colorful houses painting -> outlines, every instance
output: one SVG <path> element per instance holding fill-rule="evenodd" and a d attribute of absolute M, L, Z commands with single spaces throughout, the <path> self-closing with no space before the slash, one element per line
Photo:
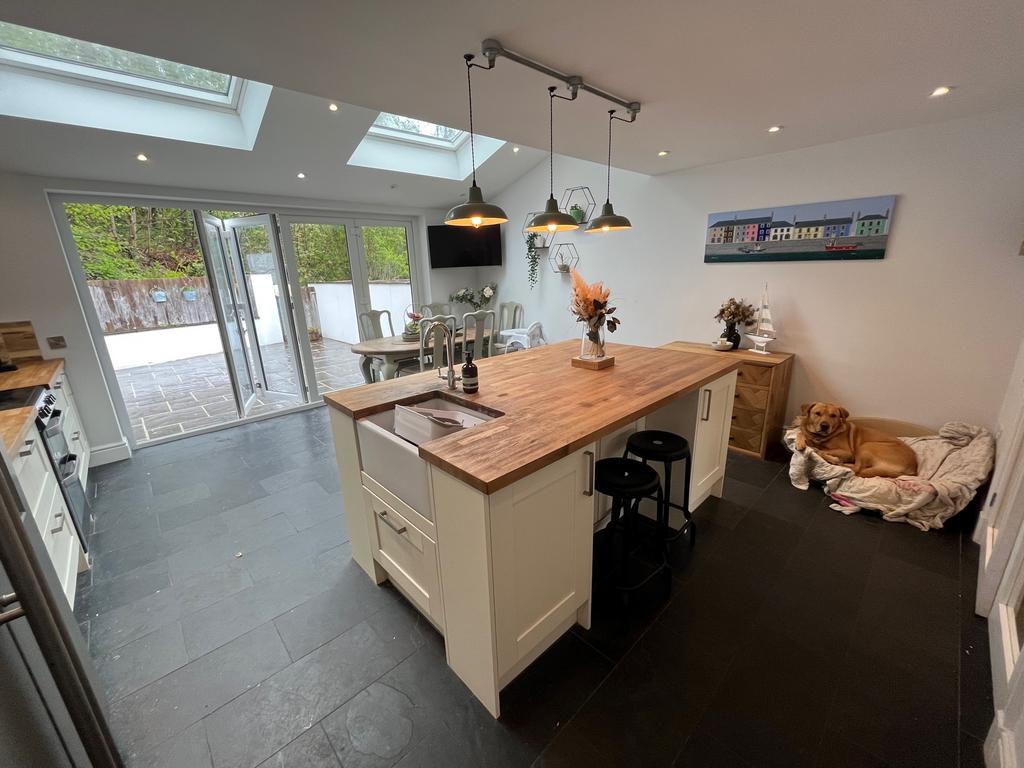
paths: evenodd
<path fill-rule="evenodd" d="M 773 261 L 844 259 L 879 259 L 884 257 L 895 201 L 895 195 L 750 210 L 715 213 L 708 216 L 704 262 Z M 749 243 L 760 243 L 755 248 Z"/>

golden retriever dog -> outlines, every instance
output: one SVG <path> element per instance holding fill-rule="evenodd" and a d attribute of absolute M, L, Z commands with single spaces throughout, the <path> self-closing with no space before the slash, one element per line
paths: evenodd
<path fill-rule="evenodd" d="M 896 438 L 876 429 L 861 427 L 848 421 L 849 413 L 845 408 L 831 403 L 816 402 L 801 405 L 801 414 L 794 425 L 800 428 L 795 441 L 796 450 L 803 451 L 809 447 L 830 463 L 850 468 L 858 477 L 898 477 L 904 475 L 916 475 L 918 467 L 916 456 L 908 445 Z"/>

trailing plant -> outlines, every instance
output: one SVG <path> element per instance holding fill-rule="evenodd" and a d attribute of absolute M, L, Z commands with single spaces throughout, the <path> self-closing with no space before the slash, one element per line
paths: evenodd
<path fill-rule="evenodd" d="M 537 285 L 539 275 L 540 252 L 537 243 L 541 233 L 531 232 L 526 235 L 528 270 L 528 282 L 531 290 Z"/>

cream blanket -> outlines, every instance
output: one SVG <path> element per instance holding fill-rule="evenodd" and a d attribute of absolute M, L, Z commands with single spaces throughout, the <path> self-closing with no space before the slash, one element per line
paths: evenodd
<path fill-rule="evenodd" d="M 901 439 L 913 448 L 918 458 L 918 475 L 895 478 L 859 478 L 850 469 L 830 464 L 809 448 L 802 453 L 795 450 L 796 428 L 790 428 L 782 440 L 792 452 L 789 473 L 792 485 L 807 491 L 810 479 L 821 482 L 826 493 L 836 501 L 831 507 L 848 515 L 865 508 L 879 510 L 887 521 L 908 523 L 922 530 L 941 528 L 944 522 L 964 508 L 991 471 L 996 442 L 988 430 L 958 422 L 949 422 L 941 428 L 938 435 Z"/>

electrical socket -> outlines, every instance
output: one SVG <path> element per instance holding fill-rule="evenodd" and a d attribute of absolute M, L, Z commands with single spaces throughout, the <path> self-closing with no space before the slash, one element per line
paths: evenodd
<path fill-rule="evenodd" d="M 56 336 L 46 337 L 46 342 L 51 349 L 65 349 L 67 345 L 65 337 L 61 335 L 62 336 Z"/>

